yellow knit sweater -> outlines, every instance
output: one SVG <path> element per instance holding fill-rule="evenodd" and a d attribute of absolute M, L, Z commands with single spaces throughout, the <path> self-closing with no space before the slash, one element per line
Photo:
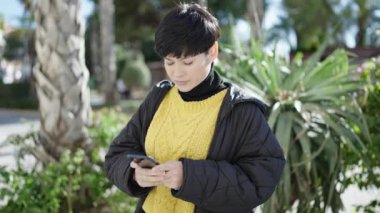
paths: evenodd
<path fill-rule="evenodd" d="M 207 99 L 200 101 L 186 102 L 181 98 L 177 88 L 173 87 L 168 93 L 163 100 L 154 116 L 147 133 L 145 145 L 147 155 L 154 157 L 159 163 L 163 163 L 169 160 L 177 160 L 182 157 L 192 159 L 206 159 L 214 131 L 217 117 L 223 99 L 226 93 L 226 89 Z M 162 185 L 156 187 L 150 192 L 143 205 L 144 211 L 148 213 L 167 213 L 178 212 L 182 213 L 193 212 L 195 206 L 191 203 L 176 198 L 171 195 L 170 189 Z"/>

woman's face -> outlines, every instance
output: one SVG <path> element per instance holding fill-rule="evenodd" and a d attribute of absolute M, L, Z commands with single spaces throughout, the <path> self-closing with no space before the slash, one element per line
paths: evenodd
<path fill-rule="evenodd" d="M 181 92 L 186 92 L 190 91 L 202 82 L 208 75 L 210 71 L 212 63 L 218 54 L 217 43 L 206 53 L 203 53 L 193 56 L 177 58 L 172 55 L 168 55 L 168 56 L 164 58 L 165 69 L 167 74 L 170 79 Z"/>

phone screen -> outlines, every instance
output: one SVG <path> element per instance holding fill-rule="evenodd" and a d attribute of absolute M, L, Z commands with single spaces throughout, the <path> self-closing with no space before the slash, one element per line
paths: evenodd
<path fill-rule="evenodd" d="M 131 159 L 135 161 L 143 168 L 152 168 L 157 165 L 160 164 L 152 158 L 145 155 L 139 154 L 129 154 L 128 153 L 127 158 Z"/>

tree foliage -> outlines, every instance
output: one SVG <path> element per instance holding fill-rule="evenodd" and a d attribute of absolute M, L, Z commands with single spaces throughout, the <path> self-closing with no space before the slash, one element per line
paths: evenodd
<path fill-rule="evenodd" d="M 142 0 L 137 2 L 133 1 L 115 0 L 115 9 L 116 24 L 115 22 L 116 40 L 117 43 L 128 41 L 135 41 L 153 39 L 154 31 L 162 17 L 166 14 L 168 10 L 176 5 L 176 1 L 168 0 Z M 237 19 L 245 17 L 247 0 L 238 0 L 234 1 L 224 0 L 208 0 L 208 8 L 219 20 L 222 26 L 229 25 L 229 20 L 228 18 L 230 14 Z M 184 0 L 183 3 L 189 3 L 194 1 L 188 0 Z"/>
<path fill-rule="evenodd" d="M 29 56 L 33 56 L 35 55 L 34 48 L 34 33 L 32 30 L 24 29 L 18 29 L 8 34 L 5 38 L 5 43 L 6 43 L 3 55 L 4 58 L 8 60 L 22 60 L 25 55 L 29 53 Z"/>
<path fill-rule="evenodd" d="M 355 35 L 355 45 L 363 47 L 373 45 L 380 45 L 378 32 L 376 32 L 380 26 L 380 17 L 379 13 L 380 9 L 380 0 L 350 0 L 346 1 L 330 0 L 313 1 L 291 0 L 283 0 L 283 7 L 285 14 L 280 17 L 280 22 L 275 25 L 269 33 L 269 40 L 274 40 L 288 37 L 290 33 L 294 33 L 296 40 L 296 44 L 292 49 L 300 51 L 314 51 L 320 47 L 326 41 L 332 46 L 347 45 L 346 36 L 347 33 Z"/>

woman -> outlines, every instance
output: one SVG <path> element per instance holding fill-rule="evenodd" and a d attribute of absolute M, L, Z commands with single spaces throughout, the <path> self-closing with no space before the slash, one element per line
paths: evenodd
<path fill-rule="evenodd" d="M 157 53 L 164 58 L 165 69 L 170 80 L 161 82 L 151 90 L 138 110 L 110 146 L 105 162 L 105 168 L 108 178 L 120 189 L 129 194 L 140 198 L 135 212 L 250 212 L 269 198 L 274 191 L 282 172 L 285 161 L 282 151 L 265 118 L 266 105 L 247 95 L 240 89 L 222 80 L 217 72 L 213 70 L 213 64 L 218 56 L 218 42 L 220 31 L 217 20 L 206 10 L 195 4 L 180 4 L 169 12 L 160 23 L 155 34 L 155 48 Z M 142 168 L 137 161 L 132 161 L 125 156 L 131 153 L 143 153 L 154 158 L 160 164 L 151 168 Z"/>

